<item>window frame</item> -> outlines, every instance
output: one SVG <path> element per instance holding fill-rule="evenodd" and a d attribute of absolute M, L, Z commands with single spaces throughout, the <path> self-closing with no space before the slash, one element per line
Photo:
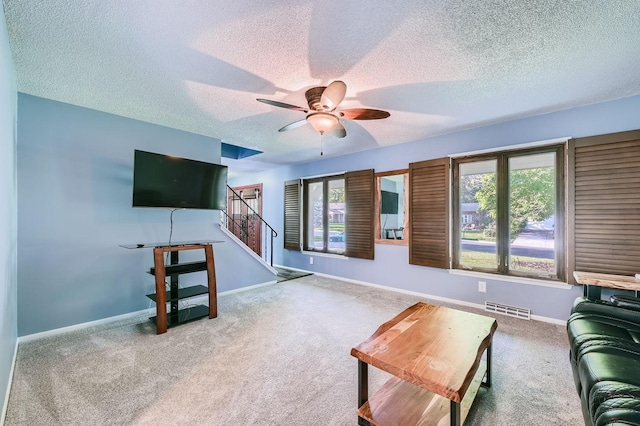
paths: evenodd
<path fill-rule="evenodd" d="M 452 269 L 465 270 L 499 275 L 548 280 L 566 282 L 566 243 L 565 239 L 566 189 L 566 143 L 521 149 L 505 150 L 453 158 L 452 165 L 452 212 L 451 229 Z M 556 188 L 555 192 L 554 233 L 556 272 L 556 276 L 544 276 L 538 273 L 531 273 L 520 271 L 513 271 L 509 269 L 509 250 L 510 246 L 509 223 L 509 159 L 511 158 L 545 153 L 555 153 L 555 180 Z M 463 266 L 460 262 L 461 253 L 460 192 L 460 165 L 487 160 L 496 160 L 496 198 L 497 202 L 496 235 L 496 249 L 498 260 L 497 269 Z"/>
<path fill-rule="evenodd" d="M 329 248 L 329 237 L 330 233 L 329 220 L 329 209 L 330 205 L 329 198 L 329 181 L 342 180 L 346 190 L 346 173 L 334 174 L 306 179 L 302 179 L 302 208 L 303 212 L 302 229 L 302 251 L 322 253 L 344 256 L 346 251 L 346 231 L 345 234 L 345 247 L 341 250 Z M 314 246 L 309 246 L 308 242 L 309 232 L 308 222 L 310 217 L 308 205 L 310 191 L 308 189 L 309 185 L 315 183 L 322 183 L 323 191 L 323 248 L 319 249 Z"/>
<path fill-rule="evenodd" d="M 410 221 L 409 202 L 409 168 L 375 173 L 375 223 L 374 240 L 376 244 L 405 245 L 409 245 L 409 225 Z M 382 186 L 381 179 L 388 176 L 398 176 L 403 175 L 403 201 L 404 217 L 402 227 L 402 239 L 390 239 L 382 238 L 381 209 L 381 194 Z"/>

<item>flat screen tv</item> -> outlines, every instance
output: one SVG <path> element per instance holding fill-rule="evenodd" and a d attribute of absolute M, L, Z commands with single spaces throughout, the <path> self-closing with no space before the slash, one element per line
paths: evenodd
<path fill-rule="evenodd" d="M 398 193 L 393 192 L 389 191 L 381 190 L 381 214 L 398 214 Z"/>
<path fill-rule="evenodd" d="M 224 210 L 226 206 L 227 180 L 227 166 L 143 151 L 135 149 L 134 156 L 133 195 L 133 207 L 161 207 L 172 208 Z"/>

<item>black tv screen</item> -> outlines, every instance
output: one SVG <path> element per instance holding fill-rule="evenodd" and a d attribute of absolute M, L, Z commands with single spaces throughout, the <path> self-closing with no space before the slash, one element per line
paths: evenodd
<path fill-rule="evenodd" d="M 398 214 L 398 193 L 393 192 L 389 191 L 381 190 L 381 214 Z"/>
<path fill-rule="evenodd" d="M 133 207 L 156 207 L 224 210 L 226 206 L 227 178 L 227 166 L 143 151 L 135 150 L 134 155 L 133 198 Z"/>

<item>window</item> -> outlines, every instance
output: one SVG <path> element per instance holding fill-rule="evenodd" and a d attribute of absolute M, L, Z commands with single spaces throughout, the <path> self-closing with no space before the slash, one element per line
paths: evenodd
<path fill-rule="evenodd" d="M 529 277 L 559 279 L 564 279 L 564 220 L 563 145 L 530 150 L 513 151 L 456 159 L 453 164 L 454 180 L 453 198 L 454 202 L 453 225 L 453 268 Z"/>
<path fill-rule="evenodd" d="M 374 201 L 375 181 L 373 169 L 349 172 L 343 174 L 284 182 L 284 248 L 290 250 L 304 250 L 337 254 L 342 254 L 349 257 L 364 259 L 374 259 Z"/>
<path fill-rule="evenodd" d="M 344 175 L 338 175 L 305 180 L 303 181 L 304 205 L 304 250 L 343 254 L 345 250 L 346 237 L 345 228 L 346 199 L 345 194 L 345 180 Z"/>

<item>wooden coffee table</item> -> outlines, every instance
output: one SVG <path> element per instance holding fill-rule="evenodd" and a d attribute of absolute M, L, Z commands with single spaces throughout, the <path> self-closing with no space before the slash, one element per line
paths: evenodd
<path fill-rule="evenodd" d="M 417 303 L 379 327 L 371 337 L 351 350 L 351 355 L 358 359 L 358 397 L 359 403 L 358 424 L 366 426 L 413 425 L 430 425 L 445 424 L 448 415 L 452 426 L 463 424 L 480 385 L 489 387 L 491 383 L 491 342 L 498 323 L 493 318 L 448 308 L 421 303 Z M 368 365 L 374 366 L 395 376 L 382 386 L 372 397 L 368 398 Z M 486 351 L 486 363 L 481 363 L 482 355 Z"/>

